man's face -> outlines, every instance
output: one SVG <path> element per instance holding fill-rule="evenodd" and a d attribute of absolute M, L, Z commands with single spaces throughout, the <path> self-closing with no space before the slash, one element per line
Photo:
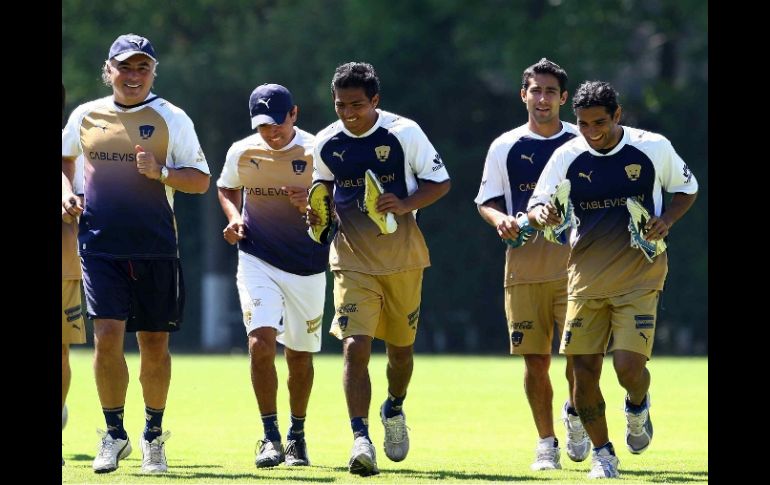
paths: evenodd
<path fill-rule="evenodd" d="M 605 150 L 614 147 L 619 141 L 621 130 L 618 123 L 620 119 L 621 110 L 618 106 L 614 116 L 610 116 L 607 110 L 604 106 L 593 106 L 585 108 L 578 108 L 576 112 L 578 128 L 591 148 L 595 150 Z"/>
<path fill-rule="evenodd" d="M 364 88 L 360 87 L 353 88 L 344 88 L 336 89 L 334 95 L 335 112 L 347 130 L 356 135 L 361 135 L 370 129 L 374 124 L 377 118 L 377 113 L 375 110 L 379 101 L 379 95 L 375 94 L 371 100 L 367 97 Z"/>
<path fill-rule="evenodd" d="M 298 108 L 295 105 L 289 113 L 282 124 L 260 124 L 257 128 L 260 135 L 273 150 L 281 150 L 289 144 L 295 135 L 294 127 L 297 117 L 297 112 Z"/>
<path fill-rule="evenodd" d="M 529 79 L 527 90 L 522 89 L 520 94 L 523 102 L 526 104 L 528 112 L 537 124 L 546 124 L 558 119 L 560 108 L 567 100 L 567 91 L 560 92 L 560 86 L 557 78 L 551 74 L 536 74 Z"/>
<path fill-rule="evenodd" d="M 154 73 L 155 61 L 142 54 L 136 54 L 123 61 L 109 60 L 110 78 L 113 89 L 113 94 L 116 102 L 126 105 L 132 105 L 140 103 L 146 99 L 152 87 L 154 79 Z"/>

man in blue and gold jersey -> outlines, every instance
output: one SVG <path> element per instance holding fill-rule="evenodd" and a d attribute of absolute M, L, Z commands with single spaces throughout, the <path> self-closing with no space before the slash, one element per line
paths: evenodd
<path fill-rule="evenodd" d="M 250 97 L 251 125 L 257 132 L 233 144 L 228 151 L 222 172 L 217 183 L 220 203 L 228 222 L 223 232 L 226 242 L 238 245 L 238 267 L 236 277 L 249 348 L 252 384 L 265 430 L 255 462 L 257 467 L 274 467 L 283 462 L 289 466 L 308 466 L 309 460 L 304 433 L 304 424 L 314 376 L 312 353 L 321 350 L 321 330 L 326 282 L 325 271 L 328 262 L 329 246 L 318 244 L 308 237 L 303 215 L 307 204 L 307 190 L 311 183 L 314 136 L 295 126 L 299 110 L 287 88 L 277 84 L 264 84 L 255 88 Z M 284 451 L 278 427 L 276 397 L 278 384 L 275 365 L 276 341 L 283 344 L 289 372 L 288 382 L 291 422 Z"/>
<path fill-rule="evenodd" d="M 523 355 L 525 364 L 524 388 L 539 436 L 533 470 L 560 469 L 560 449 L 554 431 L 552 406 L 553 392 L 549 375 L 554 327 L 560 340 L 565 319 L 567 303 L 567 265 L 569 246 L 550 243 L 539 233 L 521 235 L 517 216 L 527 232 L 526 207 L 540 174 L 554 150 L 578 135 L 576 126 L 559 119 L 560 107 L 567 102 L 567 73 L 557 64 L 543 58 L 523 71 L 520 96 L 528 111 L 527 123 L 504 133 L 493 141 L 488 151 L 479 192 L 475 200 L 482 218 L 495 229 L 497 233 L 507 244 L 504 282 L 505 292 L 505 308 L 509 333 L 511 354 Z M 562 409 L 562 418 L 567 428 L 567 454 L 574 461 L 584 461 L 590 450 L 589 439 L 568 396 Z M 568 356 L 566 373 L 570 391 L 574 388 L 571 360 Z"/>
<path fill-rule="evenodd" d="M 125 331 L 136 332 L 141 358 L 140 378 L 145 405 L 146 425 L 140 441 L 143 455 L 142 472 L 161 473 L 167 470 L 164 444 L 170 435 L 161 426 L 171 378 L 171 358 L 168 350 L 169 332 L 177 331 L 182 322 L 184 290 L 173 207 L 173 192 L 204 193 L 209 187 L 209 169 L 191 120 L 182 110 L 151 92 L 158 61 L 149 39 L 133 34 L 118 36 L 112 45 L 103 67 L 103 80 L 112 90 L 113 95 L 80 105 L 71 114 L 62 133 L 62 171 L 71 181 L 75 157 L 83 153 L 85 164 L 83 203 L 72 193 L 63 198 L 63 210 L 72 216 L 80 215 L 78 240 L 88 316 L 94 320 L 95 372 L 97 389 L 107 424 L 93 468 L 96 473 L 114 472 L 119 461 L 131 453 L 131 444 L 123 425 L 124 406 L 129 376 L 123 351 Z"/>
<path fill-rule="evenodd" d="M 331 85 L 334 106 L 339 119 L 317 134 L 314 155 L 314 181 L 324 181 L 333 193 L 333 200 L 339 220 L 339 231 L 333 241 L 330 256 L 330 266 L 334 276 L 335 317 L 330 332 L 343 341 L 344 355 L 343 383 L 354 440 L 349 466 L 350 473 L 366 476 L 378 473 L 375 451 L 368 434 L 368 412 L 371 399 L 371 385 L 368 370 L 372 341 L 375 337 L 386 341 L 388 396 L 380 409 L 380 417 L 385 428 L 385 454 L 393 461 L 403 461 L 410 447 L 402 406 L 413 370 L 413 347 L 419 318 L 423 270 L 430 264 L 428 250 L 416 219 L 417 210 L 432 204 L 450 190 L 449 176 L 443 161 L 422 130 L 414 121 L 380 109 L 379 80 L 373 67 L 368 63 L 350 62 L 337 67 Z M 365 174 L 370 169 L 385 192 L 377 197 L 375 208 L 365 202 Z M 370 217 L 373 210 L 382 214 L 391 213 L 395 217 L 396 229 L 385 234 Z M 308 216 L 310 223 L 314 213 L 310 210 Z"/>
<path fill-rule="evenodd" d="M 581 420 L 594 446 L 590 478 L 618 478 L 618 460 L 608 436 L 604 401 L 599 385 L 604 353 L 612 350 L 615 371 L 621 386 L 626 389 L 625 412 L 627 421 L 626 446 L 631 453 L 638 454 L 648 449 L 653 433 L 649 412 L 650 373 L 645 364 L 651 355 L 655 331 L 658 299 L 667 273 L 667 253 L 663 252 L 651 261 L 639 250 L 631 246 L 627 200 L 634 197 L 651 215 L 642 228 L 646 241 L 660 241 L 695 202 L 698 186 L 695 177 L 664 136 L 619 124 L 621 111 L 614 88 L 607 82 L 587 81 L 578 88 L 572 102 L 581 135 L 555 151 L 542 173 L 529 204 L 529 220 L 539 226 L 552 226 L 561 221 L 556 208 L 549 200 L 559 183 L 569 179 L 571 186 L 570 198 L 579 223 L 570 240 L 572 248 L 569 261 L 567 318 L 559 352 L 573 357 L 575 381 L 574 402 Z M 663 190 L 673 194 L 670 203 L 664 207 Z"/>

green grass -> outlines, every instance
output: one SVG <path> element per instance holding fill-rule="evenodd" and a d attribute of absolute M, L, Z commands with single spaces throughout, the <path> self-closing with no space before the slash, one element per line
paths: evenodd
<path fill-rule="evenodd" d="M 352 439 L 341 382 L 341 355 L 316 356 L 314 388 L 309 407 L 306 430 L 312 467 L 257 470 L 253 464 L 255 443 L 263 435 L 258 409 L 251 389 L 247 356 L 174 355 L 172 383 L 163 427 L 173 433 L 167 445 L 170 470 L 167 475 L 146 477 L 139 473 L 141 456 L 138 439 L 144 424 L 141 390 L 138 379 L 138 355 L 127 356 L 131 376 L 124 420 L 135 450 L 116 472 L 98 476 L 90 470 L 98 439 L 94 429 L 105 428 L 92 374 L 90 350 L 83 349 L 72 352 L 73 381 L 68 399 L 69 424 L 62 434 L 62 451 L 66 464 L 62 469 L 63 483 L 239 483 L 266 482 L 423 483 L 438 480 L 461 482 L 519 481 L 549 483 L 586 483 L 590 460 L 575 464 L 567 458 L 563 443 L 564 431 L 558 413 L 566 393 L 563 358 L 556 358 L 551 368 L 557 437 L 562 441 L 562 471 L 530 472 L 537 437 L 522 386 L 523 358 L 416 355 L 415 369 L 405 406 L 410 430 L 411 448 L 408 458 L 400 463 L 389 462 L 382 450 L 383 429 L 377 417 L 379 405 L 386 395 L 385 360 L 382 354 L 374 355 L 370 364 L 373 398 L 370 414 L 370 434 L 376 446 L 380 476 L 363 478 L 348 474 L 346 467 Z M 630 455 L 624 445 L 623 391 L 617 383 L 608 357 L 602 378 L 610 435 L 620 459 L 621 481 L 636 483 L 708 482 L 708 363 L 706 358 L 655 358 L 648 363 L 652 374 L 652 415 L 656 438 L 644 455 Z M 289 420 L 285 362 L 281 356 L 276 360 L 279 376 L 278 410 L 281 433 L 285 436 Z"/>

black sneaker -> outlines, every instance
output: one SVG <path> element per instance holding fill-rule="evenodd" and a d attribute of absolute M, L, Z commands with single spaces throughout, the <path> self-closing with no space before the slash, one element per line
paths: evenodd
<path fill-rule="evenodd" d="M 308 456 L 306 442 L 304 438 L 298 439 L 288 439 L 285 449 L 285 464 L 288 466 L 309 466 L 310 462 Z"/>
<path fill-rule="evenodd" d="M 284 459 L 283 447 L 280 441 L 271 441 L 267 439 L 264 439 L 259 442 L 259 451 L 255 460 L 255 465 L 259 468 L 278 466 Z"/>

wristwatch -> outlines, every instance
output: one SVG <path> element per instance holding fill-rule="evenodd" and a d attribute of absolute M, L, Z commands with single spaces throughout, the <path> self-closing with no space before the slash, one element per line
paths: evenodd
<path fill-rule="evenodd" d="M 165 165 L 161 167 L 159 181 L 160 182 L 165 184 L 165 182 L 169 174 L 168 168 Z"/>

